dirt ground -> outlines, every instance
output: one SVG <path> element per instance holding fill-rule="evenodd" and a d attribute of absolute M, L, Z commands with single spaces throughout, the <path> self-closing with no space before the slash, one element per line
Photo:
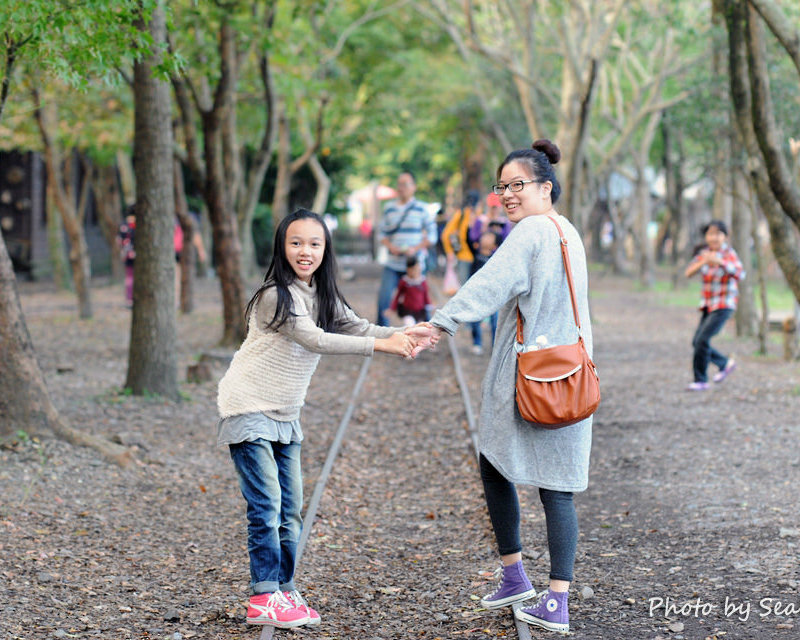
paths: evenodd
<path fill-rule="evenodd" d="M 687 394 L 696 310 L 664 305 L 657 294 L 635 292 L 632 283 L 598 273 L 591 278 L 596 361 L 601 371 L 603 400 L 595 419 L 590 488 L 576 497 L 581 531 L 570 603 L 572 636 L 577 639 L 795 639 L 800 631 L 800 494 L 800 366 L 780 360 L 778 344 L 768 357 L 756 356 L 754 342 L 735 339 L 731 322 L 716 343 L 723 352 L 735 352 L 740 367 L 726 382 L 705 393 Z M 139 463 L 126 470 L 107 463 L 94 452 L 50 440 L 15 442 L 0 449 L 0 638 L 207 639 L 257 638 L 259 630 L 244 623 L 248 578 L 244 506 L 226 450 L 215 447 L 215 382 L 183 385 L 182 403 L 124 394 L 130 312 L 123 306 L 122 285 L 98 286 L 94 291 L 95 319 L 77 322 L 73 296 L 39 285 L 22 284 L 21 294 L 28 325 L 57 407 L 71 424 L 135 447 Z M 320 628 L 277 632 L 276 637 L 354 640 L 514 638 L 516 634 L 509 610 L 481 611 L 478 598 L 494 588 L 492 574 L 498 563 L 449 350 L 442 346 L 411 363 L 381 355 L 374 357 L 298 571 L 298 584 L 324 619 Z M 303 413 L 305 488 L 309 497 L 363 361 L 358 357 L 322 358 Z M 219 295 L 214 281 L 199 286 L 197 312 L 179 318 L 179 357 L 182 372 L 221 336 Z M 537 589 L 546 586 L 548 562 L 543 515 L 534 489 L 522 488 L 525 565 Z M 371 318 L 377 287 L 374 270 L 361 268 L 343 291 L 357 311 Z M 456 338 L 475 408 L 488 355 L 471 355 L 468 330 Z M 552 635 L 532 629 L 533 638 Z"/>

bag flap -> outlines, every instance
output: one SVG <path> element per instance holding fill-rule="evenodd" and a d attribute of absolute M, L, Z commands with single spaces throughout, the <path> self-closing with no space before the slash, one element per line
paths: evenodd
<path fill-rule="evenodd" d="M 518 353 L 518 371 L 528 379 L 540 381 L 552 381 L 565 378 L 579 371 L 583 365 L 591 362 L 585 350 L 581 341 L 573 344 L 556 346 L 522 353 Z"/>

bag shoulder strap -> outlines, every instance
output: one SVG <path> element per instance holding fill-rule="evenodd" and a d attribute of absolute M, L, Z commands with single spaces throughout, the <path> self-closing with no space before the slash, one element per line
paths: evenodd
<path fill-rule="evenodd" d="M 571 301 L 575 323 L 578 329 L 579 339 L 581 336 L 581 328 L 571 267 L 568 251 L 568 243 L 559 224 L 553 216 L 546 216 L 551 220 L 556 227 L 559 235 L 562 258 L 569 288 Z M 518 343 L 524 344 L 522 327 L 523 323 L 518 304 L 517 306 L 517 333 L 516 337 Z"/>
<path fill-rule="evenodd" d="M 410 212 L 416 200 L 412 199 L 405 208 L 401 217 L 398 222 L 393 229 L 388 230 L 384 232 L 384 236 L 390 236 L 395 234 L 400 228 Z"/>

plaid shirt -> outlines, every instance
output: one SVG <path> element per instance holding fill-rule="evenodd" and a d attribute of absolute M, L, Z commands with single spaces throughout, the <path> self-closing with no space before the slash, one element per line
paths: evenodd
<path fill-rule="evenodd" d="M 710 312 L 721 309 L 736 309 L 738 301 L 738 281 L 745 278 L 745 274 L 742 264 L 734 249 L 724 243 L 719 253 L 722 262 L 720 266 L 704 265 L 699 269 L 702 279 L 701 301 L 699 307 Z M 693 258 L 693 262 L 699 261 L 700 255 Z"/>

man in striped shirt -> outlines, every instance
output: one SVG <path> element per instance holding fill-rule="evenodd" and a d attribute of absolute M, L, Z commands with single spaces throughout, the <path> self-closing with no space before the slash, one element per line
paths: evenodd
<path fill-rule="evenodd" d="M 424 203 L 415 198 L 416 184 L 413 176 L 409 171 L 398 175 L 397 186 L 398 198 L 390 202 L 385 209 L 379 230 L 379 240 L 389 253 L 385 262 L 378 297 L 378 308 L 377 325 L 388 326 L 388 321 L 385 315 L 401 277 L 405 274 L 407 257 L 416 256 L 424 267 L 428 247 L 436 243 L 437 235 L 436 223 Z"/>

